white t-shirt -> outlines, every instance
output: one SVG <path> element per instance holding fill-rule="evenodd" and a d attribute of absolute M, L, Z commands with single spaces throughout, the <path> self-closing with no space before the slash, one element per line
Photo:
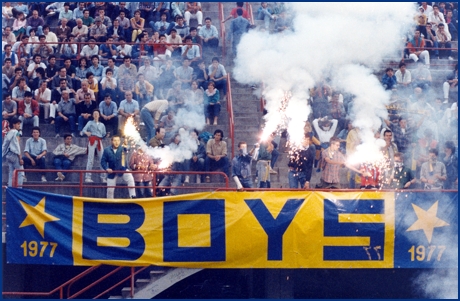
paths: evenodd
<path fill-rule="evenodd" d="M 34 70 L 36 63 L 32 61 L 32 63 L 30 63 L 27 69 L 27 72 Z M 42 62 L 40 62 L 39 67 L 42 67 L 45 71 L 46 69 L 46 65 Z M 37 77 L 36 72 L 35 70 L 32 75 L 31 79 L 35 79 Z"/>

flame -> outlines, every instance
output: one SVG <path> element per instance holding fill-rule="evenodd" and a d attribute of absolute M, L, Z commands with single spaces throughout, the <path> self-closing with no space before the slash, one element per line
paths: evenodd
<path fill-rule="evenodd" d="M 123 130 L 124 135 L 129 139 L 130 138 L 135 142 L 142 140 L 140 134 L 136 125 L 134 122 L 134 118 L 129 116 L 125 123 Z"/>

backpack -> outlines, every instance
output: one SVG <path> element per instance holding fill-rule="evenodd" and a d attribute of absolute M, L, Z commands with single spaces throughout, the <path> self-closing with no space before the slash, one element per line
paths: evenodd
<path fill-rule="evenodd" d="M 201 133 L 200 133 L 198 137 L 201 141 L 202 140 L 206 145 L 208 141 L 212 138 L 213 138 L 213 135 L 210 133 L 205 131 Z"/>

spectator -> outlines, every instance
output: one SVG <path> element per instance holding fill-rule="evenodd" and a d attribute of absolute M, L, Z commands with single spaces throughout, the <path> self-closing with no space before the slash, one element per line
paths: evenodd
<path fill-rule="evenodd" d="M 11 121 L 11 128 L 6 135 L 3 140 L 2 149 L 2 156 L 8 164 L 8 187 L 12 187 L 13 173 L 15 169 L 23 169 L 24 162 L 21 156 L 21 150 L 19 141 L 20 135 L 21 137 L 20 131 L 21 121 L 14 117 Z M 24 172 L 18 172 L 18 186 L 21 187 L 23 183 L 24 177 Z"/>
<path fill-rule="evenodd" d="M 171 140 L 175 135 L 177 130 L 177 126 L 175 124 L 175 112 L 173 109 L 169 109 L 166 116 L 163 116 L 160 120 L 160 127 L 161 127 L 165 129 L 165 134 L 164 139 L 167 141 Z"/>
<path fill-rule="evenodd" d="M 403 154 L 397 151 L 394 155 L 394 165 L 392 173 L 390 178 L 389 185 L 390 189 L 408 189 L 411 185 L 416 183 L 416 180 L 411 169 L 405 166 L 403 162 Z"/>
<path fill-rule="evenodd" d="M 270 170 L 271 168 L 270 163 L 272 159 L 272 153 L 274 150 L 274 144 L 272 143 L 273 139 L 273 134 L 268 136 L 266 141 L 264 141 L 258 145 L 255 146 L 259 148 L 258 152 L 256 168 L 257 170 L 258 188 L 271 188 L 270 179 Z"/>
<path fill-rule="evenodd" d="M 102 73 L 104 68 L 99 62 L 99 56 L 97 55 L 93 55 L 91 58 L 91 62 L 92 62 L 91 66 L 87 69 L 87 72 L 89 72 L 93 73 L 95 80 L 98 81 L 102 78 Z"/>
<path fill-rule="evenodd" d="M 125 15 L 127 19 L 131 18 L 130 10 L 126 7 L 126 2 L 119 2 L 119 5 L 114 8 L 112 15 L 112 19 L 116 19 L 120 14 L 122 12 L 124 13 L 124 17 Z"/>
<path fill-rule="evenodd" d="M 64 122 L 68 122 L 70 126 L 71 135 L 75 138 L 76 132 L 76 115 L 75 102 L 76 104 L 75 98 L 69 98 L 69 90 L 62 90 L 61 100 L 58 104 L 58 108 L 57 109 L 58 115 L 55 122 L 55 127 L 56 139 L 60 136 L 61 127 Z"/>
<path fill-rule="evenodd" d="M 242 12 L 241 16 L 249 21 L 250 19 L 249 13 L 243 8 L 244 4 L 244 2 L 236 2 L 236 7 L 235 7 L 231 10 L 230 14 L 226 19 L 221 22 L 224 23 L 229 20 L 233 18 L 234 19 L 238 18 L 239 14 L 238 15 L 238 11 L 240 8 Z"/>
<path fill-rule="evenodd" d="M 6 58 L 4 62 L 4 66 L 2 68 L 2 74 L 5 74 L 7 77 L 9 82 L 9 80 L 14 76 L 14 72 L 15 68 L 12 65 L 11 60 L 10 58 Z"/>
<path fill-rule="evenodd" d="M 274 15 L 275 19 L 276 17 L 275 26 L 275 31 L 278 32 L 282 32 L 288 30 L 292 30 L 291 28 L 292 26 L 291 21 L 287 16 L 287 15 L 286 11 L 282 11 L 279 16 Z"/>
<path fill-rule="evenodd" d="M 40 115 L 40 111 L 37 100 L 32 99 L 32 92 L 28 91 L 27 90 L 24 94 L 24 100 L 19 101 L 18 108 L 19 121 L 20 119 L 21 121 L 21 128 L 23 131 L 24 127 L 24 123 L 32 123 L 34 127 L 38 127 L 39 124 L 38 117 Z"/>
<path fill-rule="evenodd" d="M 52 89 L 54 89 L 60 86 L 60 83 L 62 79 L 66 80 L 66 85 L 69 89 L 73 89 L 72 80 L 72 78 L 68 75 L 67 74 L 67 69 L 64 67 L 60 67 L 59 69 L 59 73 L 55 75 L 52 79 L 51 84 Z"/>
<path fill-rule="evenodd" d="M 69 37 L 62 40 L 65 44 L 62 44 L 59 53 L 61 54 L 61 58 L 66 59 L 70 59 L 75 60 L 77 57 L 77 44 L 73 43 L 75 42 L 75 38 L 73 35 L 69 35 Z"/>
<path fill-rule="evenodd" d="M 46 5 L 45 12 L 46 12 L 45 21 L 48 25 L 53 23 L 53 21 L 58 19 L 59 13 L 60 10 L 63 9 L 63 2 L 54 2 L 47 6 Z"/>
<path fill-rule="evenodd" d="M 11 6 L 11 2 L 4 2 L 4 4 L 2 7 L 2 28 L 4 28 L 6 26 L 10 26 L 12 25 L 14 21 L 13 12 L 13 7 Z"/>
<path fill-rule="evenodd" d="M 158 186 L 159 187 L 171 186 L 174 187 L 170 189 L 170 195 L 177 195 L 178 192 L 176 187 L 181 185 L 182 179 L 182 174 L 167 174 L 160 182 Z M 180 148 L 181 138 L 180 134 L 177 133 L 174 137 L 169 145 L 170 151 L 173 152 Z M 176 161 L 171 164 L 170 171 L 186 171 L 187 165 L 187 161 L 178 162 Z M 186 181 L 188 183 L 188 177 Z"/>
<path fill-rule="evenodd" d="M 118 115 L 117 103 L 113 102 L 111 97 L 110 94 L 106 94 L 104 98 L 104 101 L 99 104 L 99 108 L 101 117 L 101 122 L 105 125 L 107 129 L 111 128 L 111 131 L 107 131 L 107 137 L 109 137 L 112 132 L 112 136 L 118 133 L 118 119 L 117 115 Z"/>
<path fill-rule="evenodd" d="M 95 18 L 97 19 L 99 17 L 101 20 L 103 25 L 107 28 L 111 27 L 112 26 L 112 22 L 110 18 L 107 16 L 105 16 L 105 9 L 103 8 L 99 8 L 98 10 L 98 17 Z"/>
<path fill-rule="evenodd" d="M 237 11 L 237 15 L 231 23 L 230 28 L 227 39 L 230 40 L 230 35 L 232 38 L 232 51 L 234 58 L 237 54 L 237 46 L 239 43 L 243 34 L 248 32 L 250 25 L 249 20 L 248 22 L 247 17 L 244 17 L 243 12 L 244 14 L 243 9 L 239 8 L 238 7 Z M 230 18 L 232 17 L 230 15 L 230 17 L 223 21 L 224 22 Z"/>
<path fill-rule="evenodd" d="M 16 65 L 15 74 L 17 73 L 16 70 L 19 69 L 22 71 L 21 76 L 22 76 L 23 74 L 28 82 L 27 72 L 27 68 L 28 66 L 26 65 L 27 61 L 27 59 L 23 57 L 19 59 L 19 63 L 20 64 Z"/>
<path fill-rule="evenodd" d="M 88 71 L 86 75 L 87 80 L 89 85 L 89 89 L 93 91 L 95 96 L 96 100 L 98 100 L 99 86 L 99 84 L 97 80 L 92 72 Z"/>
<path fill-rule="evenodd" d="M 206 150 L 205 145 L 198 139 L 199 135 L 198 131 L 195 129 L 190 132 L 190 136 L 193 142 L 197 144 L 197 150 L 192 153 L 192 157 L 189 161 L 189 165 L 187 169 L 188 170 L 190 171 L 201 172 L 205 171 L 205 164 Z M 206 175 L 202 174 L 197 174 L 196 177 L 196 183 L 200 183 L 205 181 L 204 176 Z"/>
<path fill-rule="evenodd" d="M 75 20 L 80 19 L 84 17 L 85 3 L 83 2 L 79 2 L 78 5 L 79 6 L 75 8 L 72 13 L 73 13 L 73 20 Z"/>
<path fill-rule="evenodd" d="M 118 128 L 123 132 L 125 124 L 128 118 L 132 116 L 134 122 L 139 125 L 140 118 L 140 114 L 139 103 L 135 100 L 132 98 L 133 94 L 130 90 L 125 93 L 125 98 L 122 102 L 121 100 L 120 106 L 118 112 L 120 116 L 118 120 L 119 122 Z"/>
<path fill-rule="evenodd" d="M 119 74 L 122 76 L 124 76 L 126 72 L 127 71 L 128 71 L 131 77 L 135 78 L 137 75 L 137 69 L 135 65 L 133 64 L 131 64 L 131 57 L 129 56 L 125 56 L 123 59 L 123 63 L 120 67 L 119 65 Z"/>
<path fill-rule="evenodd" d="M 94 155 L 97 154 L 98 161 L 102 163 L 102 157 L 104 148 L 103 145 L 102 140 L 106 135 L 106 129 L 104 124 L 99 121 L 100 117 L 100 112 L 98 109 L 94 109 L 92 113 L 92 120 L 86 123 L 86 124 L 80 133 L 89 137 L 88 144 L 88 159 L 86 169 L 89 171 L 93 169 Z M 85 183 L 92 183 L 94 182 L 91 177 L 91 173 L 87 172 L 85 176 Z M 101 172 L 100 177 L 102 182 L 105 183 L 107 182 L 107 175 Z"/>
<path fill-rule="evenodd" d="M 290 152 L 289 157 L 289 161 L 288 165 L 289 169 L 288 177 L 289 181 L 289 187 L 297 189 L 300 184 L 300 188 L 306 189 L 310 189 L 310 182 L 315 155 L 316 151 L 314 145 L 310 145 L 310 135 L 305 134 L 301 147 Z"/>
<path fill-rule="evenodd" d="M 181 82 L 181 88 L 184 89 L 189 89 L 192 79 L 193 72 L 193 68 L 190 67 L 190 60 L 186 57 L 183 58 L 182 66 L 175 69 L 175 75 L 177 80 Z"/>
<path fill-rule="evenodd" d="M 171 29 L 170 33 L 171 34 L 166 37 L 166 43 L 167 43 L 165 55 L 171 57 L 176 57 L 181 55 L 181 45 L 182 41 L 181 36 L 177 35 L 177 31 L 174 27 L 173 29 Z M 160 44 L 161 42 L 161 35 L 160 37 Z"/>
<path fill-rule="evenodd" d="M 190 18 L 197 19 L 198 23 L 198 27 L 201 27 L 203 23 L 202 21 L 203 19 L 203 15 L 200 2 L 185 2 L 185 4 L 186 8 L 184 12 L 184 16 L 186 23 L 187 26 L 190 26 Z"/>
<path fill-rule="evenodd" d="M 96 40 L 92 39 L 90 39 L 88 45 L 85 45 L 82 49 L 80 53 L 81 56 L 86 57 L 87 60 L 90 60 L 94 55 L 98 55 L 99 53 L 99 47 L 100 46 L 96 45 Z"/>
<path fill-rule="evenodd" d="M 73 18 L 73 11 L 70 10 L 70 5 L 67 1 L 64 5 L 63 9 L 60 10 L 58 19 L 60 20 L 61 25 L 62 25 L 64 18 L 66 22 L 66 25 L 68 21 L 69 23 L 69 27 L 73 27 L 75 26 L 75 22 Z M 70 31 L 70 28 L 69 29 Z"/>
<path fill-rule="evenodd" d="M 87 61 L 86 57 L 81 57 L 79 60 L 79 65 L 77 69 L 76 67 L 75 80 L 76 80 L 79 82 L 81 87 L 81 81 L 82 81 L 86 79 L 86 75 L 88 72 L 87 65 Z"/>
<path fill-rule="evenodd" d="M 394 70 L 390 67 L 385 70 L 385 73 L 382 78 L 382 83 L 385 90 L 391 90 L 397 87 L 397 79 L 395 75 L 394 74 Z"/>
<path fill-rule="evenodd" d="M 146 33 L 138 36 L 139 40 L 139 42 L 134 45 L 132 49 L 134 59 L 139 58 L 142 56 L 149 56 L 153 54 L 153 48 L 147 44 L 148 39 L 148 35 Z"/>
<path fill-rule="evenodd" d="M 29 11 L 28 6 L 23 3 L 25 2 L 17 2 L 17 5 L 12 9 L 13 17 L 18 17 L 16 16 L 20 13 L 18 12 L 23 12 L 26 16 L 29 15 Z"/>
<path fill-rule="evenodd" d="M 426 14 L 428 15 L 432 13 L 433 11 L 433 7 L 429 5 L 427 5 L 427 2 L 421 2 L 421 6 L 418 8 L 423 8 L 425 13 Z"/>
<path fill-rule="evenodd" d="M 17 118 L 16 117 L 18 112 L 17 108 L 17 104 L 16 102 L 12 100 L 11 95 L 7 94 L 3 94 L 2 109 L 2 119 L 8 121 L 10 125 L 13 125 L 13 120 Z M 19 128 L 22 129 L 22 126 Z"/>
<path fill-rule="evenodd" d="M 125 36 L 125 31 L 123 27 L 119 25 L 121 24 L 120 23 L 118 19 L 115 19 L 112 26 L 108 27 L 107 32 L 107 38 L 112 38 L 114 42 L 115 41 L 119 41 L 120 38 L 124 38 Z"/>
<path fill-rule="evenodd" d="M 227 90 L 227 73 L 224 66 L 223 65 L 219 63 L 219 58 L 217 57 L 213 57 L 211 66 L 209 64 L 208 70 L 209 80 L 214 81 L 216 89 L 222 89 L 223 91 L 223 97 L 224 101 L 226 100 Z"/>
<path fill-rule="evenodd" d="M 100 17 L 96 17 L 95 22 L 90 28 L 90 32 L 89 36 L 92 40 L 93 39 L 98 42 L 105 42 L 107 35 L 107 28 L 103 23 L 102 25 L 102 21 Z"/>
<path fill-rule="evenodd" d="M 16 41 L 16 36 L 13 34 L 12 29 L 11 27 L 7 26 L 3 31 L 2 37 L 2 41 L 6 41 L 6 43 L 12 46 Z M 4 49 L 4 46 L 3 47 Z"/>
<path fill-rule="evenodd" d="M 5 63 L 5 59 L 9 58 L 11 61 L 12 65 L 16 65 L 19 62 L 18 59 L 17 55 L 12 51 L 12 47 L 10 44 L 6 44 L 4 47 L 4 52 L 2 52 L 2 62 Z"/>
<path fill-rule="evenodd" d="M 86 92 L 83 96 L 83 101 L 78 101 L 77 99 L 76 106 L 76 111 L 78 118 L 78 131 L 80 136 L 84 136 L 82 131 L 85 125 L 91 120 L 92 120 L 93 111 L 97 109 L 97 106 L 96 101 L 92 100 L 91 95 L 90 93 Z M 77 94 L 78 96 L 78 92 L 77 90 Z"/>
<path fill-rule="evenodd" d="M 428 17 L 428 22 L 432 24 L 433 29 L 436 30 L 438 29 L 439 24 L 446 24 L 444 16 L 439 10 L 439 6 L 437 5 L 433 5 L 433 11 L 429 13 L 427 13 Z"/>
<path fill-rule="evenodd" d="M 33 52 L 34 56 L 34 58 L 36 54 L 40 55 L 42 59 L 46 61 L 50 55 L 52 55 L 54 52 L 53 48 L 48 44 L 47 45 L 46 37 L 45 35 L 41 35 L 39 38 L 39 43 L 35 45 Z M 46 69 L 46 66 L 43 68 Z"/>
<path fill-rule="evenodd" d="M 207 157 L 205 159 L 205 171 L 209 172 L 210 171 L 214 171 L 218 169 L 222 169 L 225 174 L 228 174 L 229 162 L 227 155 L 227 146 L 226 142 L 222 140 L 223 138 L 223 131 L 219 129 L 214 131 L 214 139 L 210 139 L 207 143 L 206 148 L 206 153 Z M 206 175 L 206 182 L 209 183 L 210 181 L 210 177 Z"/>
<path fill-rule="evenodd" d="M 125 17 L 125 12 L 121 11 L 119 16 L 116 18 L 119 22 L 119 25 L 123 28 L 125 36 L 124 37 L 126 40 L 131 41 L 132 36 L 131 33 L 131 25 L 130 18 L 126 17 L 128 16 Z"/>
<path fill-rule="evenodd" d="M 448 10 L 447 13 L 446 19 L 447 27 L 447 32 L 448 30 L 450 34 L 451 32 L 452 39 L 453 41 L 458 40 L 458 31 L 457 26 L 458 28 L 458 22 L 457 17 L 454 17 L 453 14 L 452 10 Z"/>
<path fill-rule="evenodd" d="M 66 176 L 65 170 L 69 170 L 76 156 L 81 155 L 86 155 L 89 150 L 85 147 L 81 147 L 77 145 L 72 143 L 72 139 L 73 137 L 69 134 L 64 134 L 64 143 L 59 144 L 53 152 L 54 156 L 53 162 L 54 168 L 62 171 L 57 172 L 57 177 L 54 181 L 63 181 Z"/>
<path fill-rule="evenodd" d="M 185 39 L 185 41 L 186 45 L 182 46 L 181 49 L 182 54 L 182 58 L 187 58 L 189 61 L 192 68 L 195 69 L 197 66 L 197 62 L 201 59 L 200 50 L 198 46 L 192 44 L 192 37 L 188 35 Z"/>
<path fill-rule="evenodd" d="M 436 49 L 432 50 L 429 50 L 430 54 L 431 55 L 429 56 L 434 55 L 434 57 L 439 59 L 439 50 L 437 49 L 439 46 L 435 31 L 433 29 L 431 24 L 429 22 L 426 26 L 426 34 L 425 43 L 427 47 L 431 47 Z"/>
<path fill-rule="evenodd" d="M 18 86 L 21 78 L 23 78 L 25 81 L 24 85 L 25 84 L 26 86 L 28 81 L 27 78 L 22 76 L 23 73 L 22 68 L 16 67 L 14 70 L 14 75 L 9 83 L 8 87 L 8 91 L 12 91 L 14 88 Z M 4 90 L 4 87 L 3 88 Z"/>
<path fill-rule="evenodd" d="M 44 22 L 43 18 L 39 17 L 39 14 L 37 10 L 35 10 L 32 12 L 32 16 L 30 16 L 27 20 L 26 35 L 30 36 L 30 30 L 33 29 L 36 31 L 37 31 L 38 36 L 43 35 L 43 30 Z"/>
<path fill-rule="evenodd" d="M 453 141 L 445 141 L 444 148 L 445 156 L 442 160 L 446 168 L 446 179 L 444 182 L 444 189 L 454 189 L 458 184 L 458 159 L 455 153 L 456 147 Z"/>
<path fill-rule="evenodd" d="M 416 30 L 413 38 L 408 42 L 407 47 L 409 51 L 409 59 L 411 59 L 416 62 L 417 62 L 419 58 L 424 60 L 425 63 L 428 67 L 430 64 L 430 58 L 429 53 L 425 48 L 425 44 L 424 40 L 421 36 L 419 30 Z"/>
<path fill-rule="evenodd" d="M 24 167 L 31 166 L 34 168 L 45 170 L 46 168 L 46 163 L 45 158 L 47 151 L 47 145 L 46 140 L 40 137 L 41 132 L 39 126 L 34 126 L 32 130 L 32 138 L 29 138 L 26 142 L 24 150 L 23 163 L 24 161 Z M 43 171 L 41 178 L 41 182 L 47 182 L 46 175 Z"/>
<path fill-rule="evenodd" d="M 63 42 L 65 40 L 70 36 L 71 32 L 71 29 L 68 25 L 67 27 L 67 22 L 68 22 L 66 18 L 63 18 L 61 21 L 61 25 L 57 28 L 56 32 L 56 36 L 57 36 L 59 42 Z"/>
<path fill-rule="evenodd" d="M 398 151 L 407 154 L 410 152 L 410 146 L 412 142 L 413 136 L 417 128 L 407 127 L 407 118 L 404 116 L 400 116 L 397 122 L 390 122 L 389 120 L 385 120 L 386 125 L 388 126 L 393 133 L 394 137 L 394 141 L 397 146 Z"/>
<path fill-rule="evenodd" d="M 176 112 L 181 108 L 182 108 L 185 102 L 185 98 L 186 96 L 181 88 L 181 84 L 182 85 L 180 81 L 175 81 L 172 86 L 172 88 L 168 90 L 168 92 L 166 96 L 166 98 L 169 102 L 169 104 L 170 108 Z"/>
<path fill-rule="evenodd" d="M 57 108 L 57 104 L 52 104 L 51 101 L 51 90 L 47 88 L 47 84 L 46 81 L 42 81 L 40 84 L 39 88 L 35 90 L 35 99 L 36 99 L 38 103 L 40 108 L 42 108 L 43 113 L 46 125 L 47 123 L 48 125 L 51 121 L 50 117 L 55 118 L 55 113 Z M 54 114 L 49 114 L 52 113 Z"/>
<path fill-rule="evenodd" d="M 157 166 L 154 161 L 151 155 L 144 151 L 145 146 L 140 146 L 133 153 L 130 158 L 129 165 L 130 169 L 134 171 L 145 171 L 142 173 L 134 173 L 133 176 L 136 187 L 135 189 L 137 198 L 145 198 L 152 197 L 152 182 L 153 178 L 152 171 L 156 170 Z"/>
<path fill-rule="evenodd" d="M 54 77 L 59 74 L 60 69 L 58 67 L 56 64 L 56 56 L 52 55 L 48 57 L 48 63 L 46 68 L 46 72 L 41 68 L 43 71 L 45 76 L 42 78 L 44 79 L 46 78 L 47 82 L 52 81 L 53 77 Z M 60 85 L 59 84 L 59 82 L 58 82 L 56 86 Z M 54 86 L 51 87 L 54 88 Z M 37 70 L 39 69 L 38 67 Z"/>
<path fill-rule="evenodd" d="M 131 41 L 134 42 L 137 40 L 137 36 L 142 33 L 142 31 L 144 28 L 145 23 L 145 19 L 143 18 L 141 18 L 141 12 L 138 10 L 137 9 L 134 13 L 134 17 L 130 19 L 132 29 L 132 37 Z"/>
<path fill-rule="evenodd" d="M 18 57 L 19 58 L 29 58 L 31 54 L 32 45 L 28 44 L 29 38 L 29 36 L 25 35 L 23 35 L 20 41 L 17 42 L 13 45 L 12 50 Z M 20 61 L 16 61 L 16 64 L 12 64 L 15 65 Z"/>
<path fill-rule="evenodd" d="M 201 115 L 204 115 L 204 108 L 203 104 L 204 98 L 204 94 L 202 89 L 199 89 L 198 82 L 194 79 L 191 84 L 191 89 L 185 91 L 187 101 L 186 104 L 189 110 L 189 111 L 193 111 L 197 112 Z"/>
<path fill-rule="evenodd" d="M 172 10 L 171 16 L 174 21 L 177 16 L 184 16 L 185 10 L 185 2 L 171 2 L 171 12 Z M 187 23 L 187 25 L 191 25 L 189 24 Z"/>
<path fill-rule="evenodd" d="M 134 181 L 132 174 L 128 173 L 116 173 L 116 171 L 128 171 L 128 168 L 126 166 L 126 155 L 127 151 L 125 147 L 121 145 L 121 141 L 120 136 L 115 135 L 111 138 L 112 143 L 110 147 L 105 148 L 102 156 L 101 163 L 101 167 L 108 172 L 107 181 L 107 199 L 114 199 L 114 193 L 117 177 L 122 177 L 123 181 L 127 183 L 130 198 L 135 198 L 135 194 Z"/>
<path fill-rule="evenodd" d="M 112 76 L 113 72 L 112 69 L 108 68 L 110 69 L 105 69 L 105 77 L 102 78 L 101 83 L 101 93 L 102 95 L 106 95 L 108 94 L 112 96 L 110 97 L 116 99 L 117 95 L 117 80 Z"/>
<path fill-rule="evenodd" d="M 29 78 L 33 79 L 37 76 L 35 70 L 40 67 L 44 69 L 46 69 L 46 65 L 42 62 L 42 56 L 41 58 L 40 54 L 35 54 L 33 57 L 33 61 L 31 62 L 27 68 L 28 76 Z"/>
<path fill-rule="evenodd" d="M 436 31 L 436 35 L 438 40 L 438 44 L 440 48 L 445 48 L 448 50 L 440 50 L 439 53 L 439 57 L 442 58 L 448 57 L 449 60 L 453 60 L 452 55 L 452 50 L 449 49 L 452 48 L 451 40 L 451 36 L 449 32 L 445 29 L 445 27 L 443 23 L 439 23 L 441 24 L 438 24 L 438 28 Z"/>
<path fill-rule="evenodd" d="M 57 103 L 61 100 L 61 95 L 63 90 L 69 90 L 70 96 L 70 98 L 74 97 L 75 92 L 73 89 L 69 89 L 67 85 L 67 80 L 65 79 L 61 79 L 59 83 L 59 87 L 53 89 L 51 93 L 51 101 Z"/>
<path fill-rule="evenodd" d="M 176 22 L 173 28 L 176 29 L 178 35 L 181 37 L 182 41 L 184 41 L 186 36 L 190 35 L 189 34 L 189 28 L 188 26 L 184 24 L 184 20 L 183 17 L 179 16 L 176 17 Z"/>
<path fill-rule="evenodd" d="M 160 126 L 160 118 L 163 112 L 165 112 L 168 107 L 168 103 L 167 100 L 156 100 L 149 102 L 143 106 L 140 112 L 140 117 L 145 124 L 147 131 L 147 141 L 154 147 L 151 142 L 156 132 L 157 131 L 153 129 L 158 129 Z M 163 127 L 163 132 L 161 135 L 161 139 L 157 139 L 162 140 L 165 134 Z"/>
<path fill-rule="evenodd" d="M 255 149 L 253 148 L 249 154 L 247 152 L 247 143 L 243 141 L 238 143 L 238 154 L 233 158 L 232 163 L 232 177 L 237 185 L 237 189 L 240 190 L 243 188 L 253 188 L 252 183 L 251 175 L 251 171 L 252 155 Z"/>
<path fill-rule="evenodd" d="M 167 21 L 167 15 L 166 13 L 162 13 L 161 16 L 161 20 L 154 23 L 152 20 L 149 24 L 155 32 L 159 32 L 161 36 L 162 35 L 170 34 L 170 30 L 174 27 L 174 23 L 172 21 L 171 23 Z"/>
<path fill-rule="evenodd" d="M 431 74 L 428 68 L 420 61 L 418 61 L 417 64 L 417 69 L 413 70 L 412 73 L 412 81 L 413 87 L 419 87 L 423 89 L 424 92 L 428 91 L 431 85 L 432 79 Z"/>
<path fill-rule="evenodd" d="M 29 87 L 26 84 L 26 80 L 23 78 L 21 78 L 20 77 L 18 86 L 14 87 L 12 93 L 12 99 L 17 102 L 19 103 L 21 101 L 25 98 L 25 93 L 29 92 L 31 91 Z"/>
<path fill-rule="evenodd" d="M 443 162 L 437 161 L 438 152 L 435 148 L 429 150 L 429 161 L 424 163 L 421 168 L 420 179 L 423 184 L 424 182 L 424 189 L 433 190 L 438 190 L 443 189 L 443 185 L 447 178 L 446 173 L 446 168 Z"/>
<path fill-rule="evenodd" d="M 154 17 L 154 21 L 159 20 L 161 15 L 166 14 L 167 18 L 165 19 L 168 20 L 170 19 L 171 3 L 172 2 L 157 2 L 155 3 L 156 7 L 156 12 L 154 12 L 155 16 Z"/>
<path fill-rule="evenodd" d="M 218 115 L 219 117 L 221 107 L 220 103 L 220 99 L 219 92 L 215 87 L 214 81 L 213 83 L 212 81 L 208 83 L 208 88 L 205 92 L 204 101 L 206 109 L 206 124 L 210 126 L 210 121 L 213 120 L 213 125 L 217 125 Z"/>
<path fill-rule="evenodd" d="M 18 14 L 18 18 L 14 20 L 13 27 L 12 25 L 13 33 L 17 39 L 18 40 L 20 40 L 25 33 L 26 35 L 27 21 L 24 14 L 22 12 Z"/>
<path fill-rule="evenodd" d="M 164 128 L 160 126 L 159 126 L 155 128 L 155 136 L 149 140 L 149 144 L 152 148 L 159 147 L 163 147 L 164 145 L 163 141 L 165 134 L 166 133 Z"/>
<path fill-rule="evenodd" d="M 139 8 L 141 15 L 140 15 L 146 22 L 153 21 L 154 21 L 154 11 L 156 11 L 156 7 L 154 6 L 158 3 L 152 2 L 139 2 Z"/>
<path fill-rule="evenodd" d="M 192 43 L 202 45 L 202 40 L 200 36 L 198 36 L 197 29 L 196 27 L 190 27 L 190 36 L 192 39 Z"/>
<path fill-rule="evenodd" d="M 117 45 L 118 57 L 119 58 L 123 59 L 123 63 L 125 58 L 126 57 L 131 57 L 132 47 L 132 46 L 126 44 L 125 39 L 123 38 L 119 38 L 120 45 L 118 47 Z"/>
<path fill-rule="evenodd" d="M 216 51 L 219 44 L 219 38 L 218 40 L 219 35 L 217 30 L 215 26 L 213 25 L 212 24 L 211 18 L 207 17 L 206 19 L 205 17 L 205 23 L 206 25 L 202 27 L 199 31 L 199 35 L 203 42 L 203 49 L 208 49 L 208 48 L 215 52 Z"/>
<path fill-rule="evenodd" d="M 406 69 L 406 65 L 403 61 L 399 63 L 399 68 L 396 72 L 395 75 L 398 86 L 398 89 L 405 91 L 407 91 L 410 86 L 412 82 L 411 73 L 410 71 Z"/>
<path fill-rule="evenodd" d="M 458 63 L 457 63 L 452 73 L 447 76 L 447 80 L 443 83 L 443 87 L 444 103 L 448 103 L 449 101 L 449 95 L 450 91 L 454 91 L 457 92 L 457 96 L 458 94 Z M 458 96 L 454 99 L 456 100 Z"/>
<path fill-rule="evenodd" d="M 50 27 L 47 25 L 46 24 L 43 28 L 43 32 L 46 38 L 46 42 L 49 43 L 57 43 L 55 44 L 47 44 L 53 48 L 53 53 L 56 51 L 58 44 L 57 45 L 58 39 L 55 33 L 50 31 Z"/>
<path fill-rule="evenodd" d="M 88 32 L 88 28 L 87 26 L 83 24 L 83 22 L 81 18 L 76 19 L 76 25 L 72 30 L 72 35 L 76 36 L 75 37 L 75 41 L 78 42 L 85 42 L 87 39 Z"/>
<path fill-rule="evenodd" d="M 272 16 L 272 12 L 270 8 L 268 7 L 268 3 L 266 2 L 261 2 L 261 6 L 258 8 L 256 20 L 264 20 L 264 22 L 265 30 L 269 30 L 270 26 L 270 20 L 275 18 L 276 17 Z"/>
<path fill-rule="evenodd" d="M 84 25 L 85 25 L 89 28 L 91 27 L 94 22 L 94 20 L 91 16 L 90 18 L 90 13 L 88 9 L 85 9 L 83 15 L 82 21 Z"/>
<path fill-rule="evenodd" d="M 135 93 L 137 97 L 139 104 L 141 108 L 147 103 L 153 100 L 153 94 L 154 88 L 150 83 L 146 81 L 144 76 L 141 72 L 138 75 L 138 80 L 135 85 Z"/>
<path fill-rule="evenodd" d="M 156 67 L 151 65 L 151 62 L 149 57 L 142 57 L 143 66 L 140 66 L 139 70 L 138 71 L 138 75 L 143 74 L 147 81 L 149 83 L 153 86 L 152 89 L 158 86 L 159 71 Z"/>
<path fill-rule="evenodd" d="M 203 60 L 201 60 L 197 63 L 198 67 L 197 69 L 196 69 L 193 77 L 197 82 L 200 88 L 204 90 L 207 88 L 207 84 L 209 77 L 206 70 L 205 64 Z"/>
<path fill-rule="evenodd" d="M 113 58 L 108 58 L 107 60 L 108 66 L 104 67 L 103 72 L 103 77 L 107 77 L 106 76 L 107 69 L 111 69 L 112 71 L 112 77 L 116 80 L 118 80 L 118 72 L 119 66 L 118 68 L 115 64 L 115 59 Z M 102 82 L 101 83 L 102 85 Z"/>

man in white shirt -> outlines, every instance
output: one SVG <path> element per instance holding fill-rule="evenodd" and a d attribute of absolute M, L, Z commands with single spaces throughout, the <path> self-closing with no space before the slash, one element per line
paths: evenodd
<path fill-rule="evenodd" d="M 45 70 L 47 68 L 46 66 L 42 61 L 40 54 L 36 54 L 33 56 L 33 60 L 29 65 L 27 69 L 28 74 L 26 75 L 31 79 L 35 79 L 37 75 L 36 74 L 35 70 L 40 67 L 41 67 Z"/>
<path fill-rule="evenodd" d="M 89 42 L 89 44 L 84 46 L 81 51 L 80 54 L 80 56 L 86 57 L 89 61 L 93 55 L 98 55 L 99 51 L 99 47 L 96 45 L 96 41 L 94 39 L 90 39 Z"/>
<path fill-rule="evenodd" d="M 49 44 L 49 46 L 53 47 L 54 51 L 56 51 L 58 39 L 55 33 L 50 31 L 50 27 L 47 25 L 46 24 L 43 28 L 43 31 L 46 38 L 46 42 L 49 43 L 57 43 L 55 44 Z"/>
<path fill-rule="evenodd" d="M 126 44 L 126 43 L 125 39 L 120 37 L 119 40 L 120 44 L 117 48 L 118 57 L 122 59 L 126 56 L 131 56 L 132 48 L 132 46 Z"/>
<path fill-rule="evenodd" d="M 218 32 L 216 28 L 212 23 L 211 18 L 207 17 L 206 19 L 205 17 L 205 26 L 201 27 L 198 34 L 201 38 L 203 42 L 203 48 L 210 48 L 215 51 L 218 46 L 219 42 L 218 36 L 219 38 L 219 36 Z"/>

